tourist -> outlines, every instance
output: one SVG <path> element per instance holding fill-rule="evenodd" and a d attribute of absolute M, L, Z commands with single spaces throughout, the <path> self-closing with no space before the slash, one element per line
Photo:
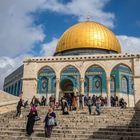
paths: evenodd
<path fill-rule="evenodd" d="M 119 104 L 121 108 L 126 108 L 127 104 L 122 97 L 119 101 Z"/>
<path fill-rule="evenodd" d="M 52 108 L 50 108 L 49 107 L 48 112 L 46 116 L 44 121 L 45 123 L 45 136 L 49 138 L 50 137 L 51 137 L 52 130 L 55 125 L 56 127 L 56 114 L 54 113 Z"/>
<path fill-rule="evenodd" d="M 26 128 L 26 132 L 29 137 L 34 131 L 33 130 L 34 124 L 36 120 L 37 115 L 38 117 L 37 109 L 35 105 L 31 106 L 31 108 L 29 114 L 27 116 L 28 118 Z"/>
<path fill-rule="evenodd" d="M 32 105 L 30 106 L 38 106 L 38 104 L 40 104 L 39 100 L 34 96 L 33 97 L 30 104 Z"/>
<path fill-rule="evenodd" d="M 105 96 L 104 101 L 105 106 L 107 106 L 107 96 L 106 98 Z"/>
<path fill-rule="evenodd" d="M 24 103 L 23 107 L 26 108 L 28 105 L 28 101 L 27 99 Z"/>
<path fill-rule="evenodd" d="M 21 115 L 21 108 L 23 105 L 23 101 L 21 97 L 17 105 L 16 110 L 17 108 L 16 117 L 17 117 Z"/>
<path fill-rule="evenodd" d="M 85 95 L 80 94 L 79 97 L 79 108 L 82 109 L 83 109 L 83 96 Z"/>
<path fill-rule="evenodd" d="M 105 104 L 104 98 L 101 96 L 99 97 L 97 98 L 99 98 L 101 102 L 101 106 L 104 106 Z"/>
<path fill-rule="evenodd" d="M 74 96 L 72 98 L 72 110 L 77 110 L 77 98 L 78 97 Z"/>
<path fill-rule="evenodd" d="M 68 107 L 71 112 L 72 106 L 72 98 L 71 94 L 68 94 L 67 99 Z"/>
<path fill-rule="evenodd" d="M 84 105 L 87 105 L 88 97 L 86 94 L 84 97 Z"/>
<path fill-rule="evenodd" d="M 43 96 L 42 95 L 41 104 L 42 106 L 46 106 L 46 98 Z"/>
<path fill-rule="evenodd" d="M 101 111 L 101 101 L 99 97 L 97 97 L 96 102 L 96 109 L 97 115 L 100 115 Z"/>
<path fill-rule="evenodd" d="M 91 114 L 91 112 L 92 108 L 91 110 L 93 103 L 91 97 L 89 95 L 87 102 L 88 109 L 90 116 Z"/>
<path fill-rule="evenodd" d="M 118 105 L 118 96 L 115 95 L 114 97 L 115 103 L 115 107 L 119 106 Z"/>
<path fill-rule="evenodd" d="M 116 105 L 115 104 L 114 97 L 113 96 L 109 97 L 111 98 L 111 105 L 112 107 Z"/>
<path fill-rule="evenodd" d="M 52 94 L 52 96 L 50 96 L 49 100 L 49 104 L 51 108 L 53 108 L 54 111 L 55 107 L 55 98 Z"/>
<path fill-rule="evenodd" d="M 68 105 L 67 101 L 65 97 L 63 97 L 62 100 L 62 114 L 64 115 L 68 115 L 69 114 L 68 109 Z"/>
<path fill-rule="evenodd" d="M 92 97 L 93 106 L 95 106 L 96 102 L 96 96 L 94 94 Z"/>

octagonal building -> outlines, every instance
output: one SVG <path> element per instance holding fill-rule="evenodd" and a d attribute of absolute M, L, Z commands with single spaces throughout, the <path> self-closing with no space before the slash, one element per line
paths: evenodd
<path fill-rule="evenodd" d="M 93 96 L 93 95 L 105 97 L 107 98 L 107 105 L 110 106 L 110 98 L 116 95 L 120 98 L 125 98 L 123 99 L 127 102 L 127 106 L 132 107 L 139 101 L 140 97 L 139 93 L 140 77 L 140 54 L 122 54 L 120 44 L 114 33 L 102 24 L 91 21 L 87 21 L 83 22 L 80 22 L 74 25 L 64 32 L 60 38 L 57 44 L 54 56 L 48 57 L 33 57 L 25 59 L 22 66 L 12 73 L 5 78 L 4 85 L 4 90 L 9 93 L 18 96 L 22 93 L 23 98 L 31 99 L 34 95 L 38 97 L 44 96 L 47 97 L 47 103 L 50 96 L 54 96 L 56 103 L 59 102 L 60 98 L 69 94 L 72 96 L 77 96 L 81 94 L 85 96 Z"/>

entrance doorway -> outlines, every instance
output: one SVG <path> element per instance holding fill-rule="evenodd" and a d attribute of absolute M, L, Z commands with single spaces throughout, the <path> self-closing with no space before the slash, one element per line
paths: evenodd
<path fill-rule="evenodd" d="M 64 94 L 69 93 L 73 93 L 74 87 L 73 82 L 69 79 L 65 79 L 61 81 L 60 86 L 60 87 Z"/>
<path fill-rule="evenodd" d="M 63 79 L 60 84 L 60 87 L 62 91 L 62 96 L 64 97 L 68 100 L 72 100 L 72 99 L 74 95 L 74 87 L 73 82 L 69 79 Z"/>

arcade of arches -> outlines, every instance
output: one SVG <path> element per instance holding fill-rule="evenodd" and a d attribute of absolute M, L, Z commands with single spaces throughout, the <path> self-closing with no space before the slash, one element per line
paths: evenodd
<path fill-rule="evenodd" d="M 82 94 L 86 95 L 87 94 L 92 96 L 94 94 L 98 96 L 107 96 L 108 98 L 108 104 L 110 104 L 110 97 L 111 95 L 115 95 L 119 96 L 121 92 L 122 97 L 123 95 L 128 96 L 128 101 L 126 102 L 129 102 L 129 95 L 133 95 L 134 94 L 133 83 L 133 78 L 132 71 L 126 66 L 122 64 L 119 64 L 112 69 L 110 76 L 110 79 L 106 78 L 106 73 L 104 69 L 98 65 L 92 65 L 86 69 L 84 78 L 81 78 L 80 72 L 79 71 L 76 67 L 72 66 L 68 66 L 63 69 L 62 70 L 60 74 L 60 79 L 56 79 L 56 73 L 52 68 L 48 66 L 44 67 L 39 71 L 38 75 L 37 92 L 40 96 L 42 94 L 51 95 L 55 95 L 56 99 L 59 100 L 59 98 L 65 94 L 70 93 L 75 93 Z M 55 89 L 59 88 L 59 90 L 58 91 Z"/>

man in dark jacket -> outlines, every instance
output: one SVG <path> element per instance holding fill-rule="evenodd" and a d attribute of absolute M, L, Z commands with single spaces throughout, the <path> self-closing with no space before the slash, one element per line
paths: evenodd
<path fill-rule="evenodd" d="M 17 105 L 17 109 L 16 116 L 17 117 L 21 115 L 21 107 L 23 106 L 23 102 L 22 98 L 21 98 L 18 103 Z"/>

